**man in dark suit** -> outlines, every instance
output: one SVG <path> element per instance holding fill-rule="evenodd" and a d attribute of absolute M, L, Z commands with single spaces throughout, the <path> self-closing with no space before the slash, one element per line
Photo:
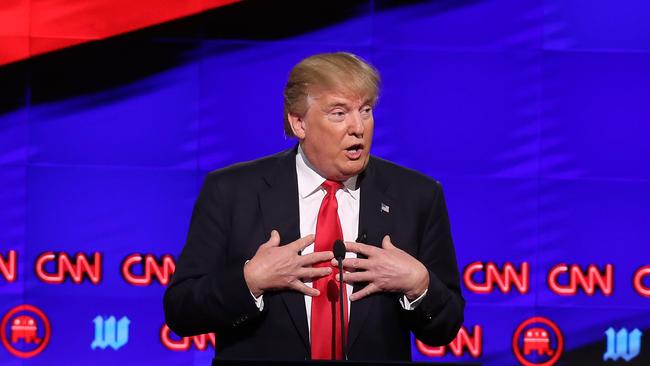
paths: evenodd
<path fill-rule="evenodd" d="M 310 56 L 294 67 L 285 88 L 285 133 L 298 139 L 297 147 L 272 156 L 214 171 L 207 176 L 195 206 L 186 244 L 179 258 L 173 280 L 165 294 L 164 305 L 167 324 L 177 334 L 183 336 L 216 332 L 216 358 L 281 360 L 338 359 L 345 357 L 356 360 L 411 360 L 410 332 L 426 344 L 445 345 L 454 338 L 463 321 L 464 301 L 460 292 L 459 277 L 445 203 L 440 184 L 424 175 L 370 155 L 374 122 L 372 112 L 379 91 L 379 76 L 374 68 L 349 52 Z M 332 242 L 337 239 L 345 240 L 348 253 L 343 261 L 345 287 L 342 313 L 339 305 L 336 261 L 333 257 Z M 343 314 L 347 334 L 345 350 L 341 345 L 339 318 Z"/>

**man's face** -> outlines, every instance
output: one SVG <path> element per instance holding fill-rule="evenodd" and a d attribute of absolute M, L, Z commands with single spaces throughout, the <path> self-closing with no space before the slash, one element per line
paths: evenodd
<path fill-rule="evenodd" d="M 309 97 L 309 106 L 306 114 L 302 117 L 294 116 L 290 118 L 294 132 L 299 139 L 303 150 L 311 164 L 323 175 L 330 179 L 342 181 L 363 171 L 368 163 L 374 125 L 372 108 L 369 98 L 353 96 L 345 93 L 323 91 Z"/>

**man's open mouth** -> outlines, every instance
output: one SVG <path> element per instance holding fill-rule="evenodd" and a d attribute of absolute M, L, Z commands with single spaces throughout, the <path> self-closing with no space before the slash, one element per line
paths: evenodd
<path fill-rule="evenodd" d="M 357 152 L 364 149 L 362 144 L 356 144 L 354 145 L 349 146 L 351 147 L 346 148 L 346 151 L 351 152 Z"/>
<path fill-rule="evenodd" d="M 345 149 L 346 151 L 345 153 L 349 160 L 358 160 L 361 156 L 363 149 L 364 148 L 362 144 L 354 144 Z"/>

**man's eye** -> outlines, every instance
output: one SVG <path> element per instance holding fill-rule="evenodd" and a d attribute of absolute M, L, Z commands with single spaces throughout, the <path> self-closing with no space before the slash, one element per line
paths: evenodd
<path fill-rule="evenodd" d="M 365 107 L 363 108 L 362 108 L 360 113 L 364 116 L 370 116 L 368 115 L 372 114 L 372 108 L 370 107 Z"/>
<path fill-rule="evenodd" d="M 329 119 L 335 121 L 342 121 L 345 119 L 346 113 L 342 111 L 333 111 L 328 114 Z"/>

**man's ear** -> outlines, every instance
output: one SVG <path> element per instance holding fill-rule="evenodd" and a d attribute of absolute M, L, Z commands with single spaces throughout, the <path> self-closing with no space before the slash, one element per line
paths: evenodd
<path fill-rule="evenodd" d="M 305 138 L 305 126 L 304 119 L 301 117 L 297 115 L 290 113 L 288 113 L 287 117 L 293 133 L 297 138 L 301 140 Z"/>

